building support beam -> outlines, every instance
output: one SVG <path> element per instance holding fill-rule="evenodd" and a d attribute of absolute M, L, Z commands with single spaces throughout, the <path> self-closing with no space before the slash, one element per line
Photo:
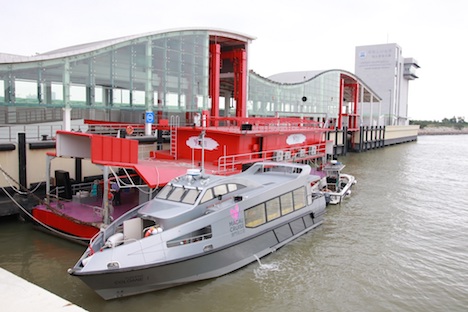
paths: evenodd
<path fill-rule="evenodd" d="M 64 68 L 63 73 L 63 100 L 64 104 L 63 113 L 63 129 L 66 131 L 71 131 L 71 114 L 70 91 L 70 64 L 68 58 L 65 58 Z"/>
<path fill-rule="evenodd" d="M 342 121 L 343 107 L 343 101 L 344 83 L 344 79 L 340 77 L 339 99 L 338 112 L 338 120 L 337 129 L 342 129 L 342 125 L 343 119 Z"/>
<path fill-rule="evenodd" d="M 154 94 L 153 87 L 153 73 L 152 62 L 153 58 L 152 47 L 152 40 L 149 39 L 146 44 L 146 65 L 145 63 L 146 71 L 145 98 L 145 106 L 147 115 L 153 113 Z M 148 122 L 148 118 L 145 118 L 145 135 L 147 136 L 151 135 L 152 129 L 152 122 Z"/>
<path fill-rule="evenodd" d="M 239 49 L 234 51 L 234 97 L 236 101 L 236 117 L 244 118 L 247 117 L 246 97 L 247 97 L 246 91 L 247 89 L 247 64 L 246 53 L 244 49 Z"/>
<path fill-rule="evenodd" d="M 214 118 L 214 126 L 218 126 L 219 109 L 220 83 L 220 75 L 221 59 L 220 57 L 221 53 L 221 49 L 220 44 L 210 44 L 210 64 L 209 69 L 210 67 L 209 84 L 209 95 L 211 99 L 211 114 Z"/>

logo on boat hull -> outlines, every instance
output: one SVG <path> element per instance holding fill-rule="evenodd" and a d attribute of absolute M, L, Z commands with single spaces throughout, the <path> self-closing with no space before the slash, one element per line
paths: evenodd
<path fill-rule="evenodd" d="M 233 220 L 236 221 L 238 220 L 239 214 L 239 207 L 237 203 L 234 208 L 230 209 L 230 214 Z"/>
<path fill-rule="evenodd" d="M 289 145 L 304 143 L 306 140 L 306 136 L 303 134 L 290 134 L 286 140 L 286 143 Z"/>
<path fill-rule="evenodd" d="M 200 136 L 193 136 L 189 138 L 188 138 L 186 142 L 186 145 L 194 149 L 202 149 L 202 145 L 203 143 L 205 149 L 208 150 L 216 150 L 219 145 L 219 143 L 213 139 L 205 137 L 202 141 L 199 137 Z"/>
<path fill-rule="evenodd" d="M 244 220 L 243 218 L 239 218 L 239 207 L 236 203 L 235 207 L 230 209 L 230 215 L 232 219 L 231 221 L 230 219 L 229 225 L 232 238 L 233 237 L 237 235 L 239 235 L 245 232 Z"/>

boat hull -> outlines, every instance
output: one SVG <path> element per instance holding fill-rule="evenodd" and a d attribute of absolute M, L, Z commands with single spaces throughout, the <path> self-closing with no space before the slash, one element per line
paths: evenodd
<path fill-rule="evenodd" d="M 95 226 L 87 224 L 81 224 L 73 221 L 65 217 L 59 215 L 51 211 L 44 210 L 38 209 L 33 209 L 33 215 L 36 220 L 41 223 L 46 225 L 51 228 L 55 229 L 81 239 L 90 239 L 94 236 L 99 232 L 99 228 Z"/>
<path fill-rule="evenodd" d="M 41 226 L 45 224 L 44 228 L 53 231 L 58 231 L 73 236 L 76 241 L 89 240 L 98 233 L 103 222 L 102 212 L 100 211 L 102 204 L 102 199 L 95 197 L 88 197 L 86 204 L 79 201 L 63 201 L 59 206 L 55 201 L 50 204 L 55 210 L 49 209 L 47 205 L 42 204 L 35 206 L 32 210 L 32 214 L 34 218 Z M 112 219 L 116 219 L 133 208 L 138 205 L 138 193 L 133 191 L 128 191 L 121 194 L 122 205 L 114 206 L 110 213 Z"/>
<path fill-rule="evenodd" d="M 277 227 L 218 250 L 212 250 L 203 254 L 174 262 L 159 264 L 155 266 L 148 266 L 125 270 L 119 270 L 91 273 L 71 272 L 72 275 L 76 275 L 91 288 L 95 290 L 101 297 L 107 300 L 127 296 L 168 288 L 196 281 L 217 277 L 231 272 L 249 264 L 279 248 L 285 244 L 320 225 L 323 221 L 323 213 L 316 215 L 307 213 Z"/>

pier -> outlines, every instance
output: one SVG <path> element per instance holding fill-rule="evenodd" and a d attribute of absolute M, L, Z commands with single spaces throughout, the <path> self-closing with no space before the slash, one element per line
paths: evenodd
<path fill-rule="evenodd" d="M 2 282 L 0 285 L 0 295 L 3 311 L 48 311 L 85 312 L 86 310 L 44 289 L 21 278 L 2 268 L 0 268 L 0 279 Z"/>
<path fill-rule="evenodd" d="M 419 126 L 415 125 L 411 125 L 407 126 L 361 126 L 355 131 L 350 131 L 347 127 L 343 127 L 343 129 L 337 129 L 327 132 L 327 140 L 333 141 L 334 155 L 343 156 L 350 152 L 362 152 L 374 149 L 383 148 L 387 146 L 415 141 L 417 141 Z"/>

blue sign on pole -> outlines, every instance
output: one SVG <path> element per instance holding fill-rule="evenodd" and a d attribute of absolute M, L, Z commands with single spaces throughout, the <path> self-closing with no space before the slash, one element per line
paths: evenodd
<path fill-rule="evenodd" d="M 146 112 L 146 123 L 151 123 L 151 125 L 154 121 L 154 112 Z"/>

